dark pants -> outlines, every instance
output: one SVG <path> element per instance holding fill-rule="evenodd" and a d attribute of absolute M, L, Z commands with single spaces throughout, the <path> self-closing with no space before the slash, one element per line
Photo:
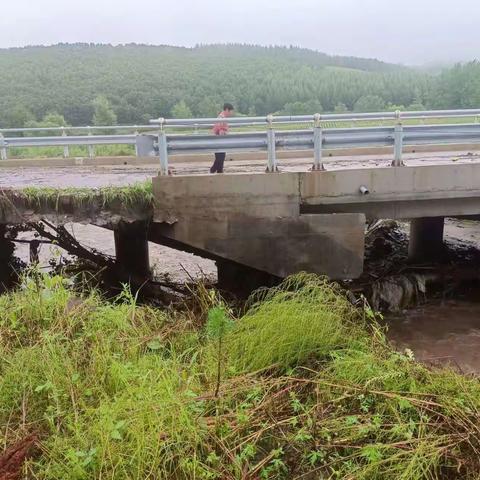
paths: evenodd
<path fill-rule="evenodd" d="M 215 155 L 215 160 L 211 168 L 210 169 L 210 173 L 223 173 L 225 157 L 226 157 L 226 153 L 224 152 L 216 152 Z"/>

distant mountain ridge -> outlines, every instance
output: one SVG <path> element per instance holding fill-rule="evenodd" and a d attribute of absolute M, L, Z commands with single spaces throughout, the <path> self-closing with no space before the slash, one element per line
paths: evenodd
<path fill-rule="evenodd" d="M 317 50 L 294 46 L 264 46 L 253 44 L 240 44 L 236 43 L 226 44 L 200 44 L 194 47 L 188 47 L 168 45 L 154 45 L 135 43 L 117 45 L 89 43 L 61 43 L 47 46 L 39 45 L 34 45 L 23 47 L 0 48 L 0 55 L 4 52 L 12 52 L 43 50 L 54 50 L 60 48 L 70 48 L 79 49 L 100 48 L 113 49 L 120 51 L 133 48 L 146 49 L 154 49 L 197 54 L 220 54 L 225 53 L 242 55 L 246 53 L 250 54 L 255 51 L 258 55 L 267 54 L 286 55 L 293 59 L 307 62 L 315 66 L 338 66 L 352 68 L 367 71 L 388 71 L 405 68 L 405 66 L 386 62 L 371 58 L 335 55 L 331 55 Z"/>
<path fill-rule="evenodd" d="M 469 80 L 475 77 L 478 67 L 475 63 L 453 73 L 465 77 L 465 89 L 452 88 L 450 78 L 445 90 L 429 72 L 372 59 L 330 55 L 305 48 L 232 44 L 199 45 L 194 47 L 160 46 L 133 44 L 117 45 L 77 43 L 0 49 L 0 127 L 20 127 L 37 122 L 49 123 L 63 121 L 72 125 L 86 125 L 107 120 L 127 124 L 139 124 L 160 116 L 215 116 L 225 101 L 233 102 L 238 112 L 251 115 L 280 112 L 290 114 L 355 110 L 365 111 L 412 107 L 469 105 L 476 102 L 475 83 Z"/>

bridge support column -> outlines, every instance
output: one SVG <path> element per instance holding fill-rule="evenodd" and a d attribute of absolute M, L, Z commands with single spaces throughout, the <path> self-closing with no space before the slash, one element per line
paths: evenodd
<path fill-rule="evenodd" d="M 14 286 L 14 283 L 17 278 L 17 273 L 12 261 L 14 260 L 13 255 L 15 248 L 14 242 L 6 238 L 7 228 L 6 224 L 0 224 L 0 293 L 3 293 Z"/>
<path fill-rule="evenodd" d="M 444 217 L 426 217 L 411 220 L 410 229 L 409 252 L 409 260 L 417 262 L 422 262 L 435 261 L 439 260 L 443 253 L 444 246 L 443 242 L 444 226 Z"/>
<path fill-rule="evenodd" d="M 230 292 L 240 298 L 246 298 L 255 290 L 261 287 L 272 287 L 280 283 L 281 279 L 266 272 L 260 271 L 244 265 L 228 260 L 217 260 L 218 278 L 218 285 L 219 289 Z"/>
<path fill-rule="evenodd" d="M 116 255 L 116 262 L 127 275 L 131 277 L 140 277 L 149 278 L 151 275 L 149 259 L 148 235 L 148 224 L 145 222 L 138 222 L 130 223 L 120 222 L 116 227 L 114 231 L 114 235 Z"/>

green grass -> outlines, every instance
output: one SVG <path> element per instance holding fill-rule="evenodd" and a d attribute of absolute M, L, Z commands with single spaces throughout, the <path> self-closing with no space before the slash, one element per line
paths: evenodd
<path fill-rule="evenodd" d="M 64 153 L 63 147 L 15 147 L 8 149 L 8 158 L 15 159 L 42 158 L 62 158 Z M 94 147 L 94 152 L 96 157 L 125 156 L 135 156 L 135 150 L 134 146 L 128 145 L 105 145 Z M 69 157 L 73 158 L 78 157 L 89 157 L 88 147 L 78 146 L 71 146 L 69 149 Z"/>
<path fill-rule="evenodd" d="M 40 434 L 41 454 L 24 466 L 26 478 L 43 479 L 370 479 L 476 479 L 480 470 L 480 387 L 478 380 L 448 370 L 430 369 L 416 362 L 409 353 L 394 352 L 374 320 L 364 320 L 372 313 L 354 310 L 339 288 L 315 276 L 302 274 L 289 279 L 278 288 L 254 296 L 245 314 L 236 319 L 217 295 L 202 288 L 187 307 L 165 310 L 139 305 L 127 290 L 112 303 L 105 302 L 97 292 L 76 295 L 65 278 L 31 275 L 18 290 L 0 298 L 0 437 L 7 446 L 31 432 Z M 225 373 L 216 394 L 219 361 Z M 225 353 L 218 357 L 220 337 L 224 341 Z"/>
<path fill-rule="evenodd" d="M 339 288 L 327 281 L 306 275 L 294 277 L 282 284 L 280 288 L 262 291 L 256 294 L 251 300 L 253 304 L 228 338 L 231 359 L 238 371 L 253 371 L 260 370 L 276 365 L 282 370 L 304 363 L 310 358 L 324 358 L 333 350 L 348 346 L 359 341 L 364 333 L 362 322 L 358 312 L 340 292 Z"/>
<path fill-rule="evenodd" d="M 50 209 L 56 212 L 61 206 L 61 198 L 68 198 L 72 199 L 74 206 L 79 208 L 95 204 L 99 204 L 101 208 L 108 209 L 117 209 L 120 207 L 131 210 L 144 211 L 149 212 L 153 206 L 154 200 L 152 185 L 152 181 L 144 181 L 125 186 L 108 186 L 95 189 L 89 188 L 65 188 L 39 187 L 28 187 L 16 190 L 12 190 L 2 193 L 4 201 L 11 201 L 15 204 L 21 204 L 36 211 L 40 209 Z"/>

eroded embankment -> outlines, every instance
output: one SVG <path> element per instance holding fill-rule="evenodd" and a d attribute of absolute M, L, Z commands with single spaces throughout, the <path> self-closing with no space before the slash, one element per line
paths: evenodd
<path fill-rule="evenodd" d="M 365 270 L 361 278 L 349 283 L 348 287 L 357 293 L 363 293 L 376 311 L 397 312 L 413 307 L 429 298 L 437 296 L 444 298 L 459 295 L 470 288 L 472 284 L 480 282 L 480 249 L 472 243 L 453 238 L 446 237 L 443 251 L 437 262 L 410 262 L 408 256 L 408 236 L 406 226 L 393 221 L 386 220 L 374 223 L 367 231 L 366 240 Z"/>
<path fill-rule="evenodd" d="M 111 226 L 121 221 L 127 222 L 151 219 L 153 214 L 153 204 L 154 200 L 151 181 L 147 181 L 123 187 L 102 187 L 97 189 L 87 188 L 69 188 L 61 189 L 45 187 L 36 188 L 32 187 L 20 189 L 5 189 L 0 191 L 0 223 L 5 224 L 34 223 L 46 218 L 61 224 L 69 222 L 89 223 L 101 226 Z"/>

